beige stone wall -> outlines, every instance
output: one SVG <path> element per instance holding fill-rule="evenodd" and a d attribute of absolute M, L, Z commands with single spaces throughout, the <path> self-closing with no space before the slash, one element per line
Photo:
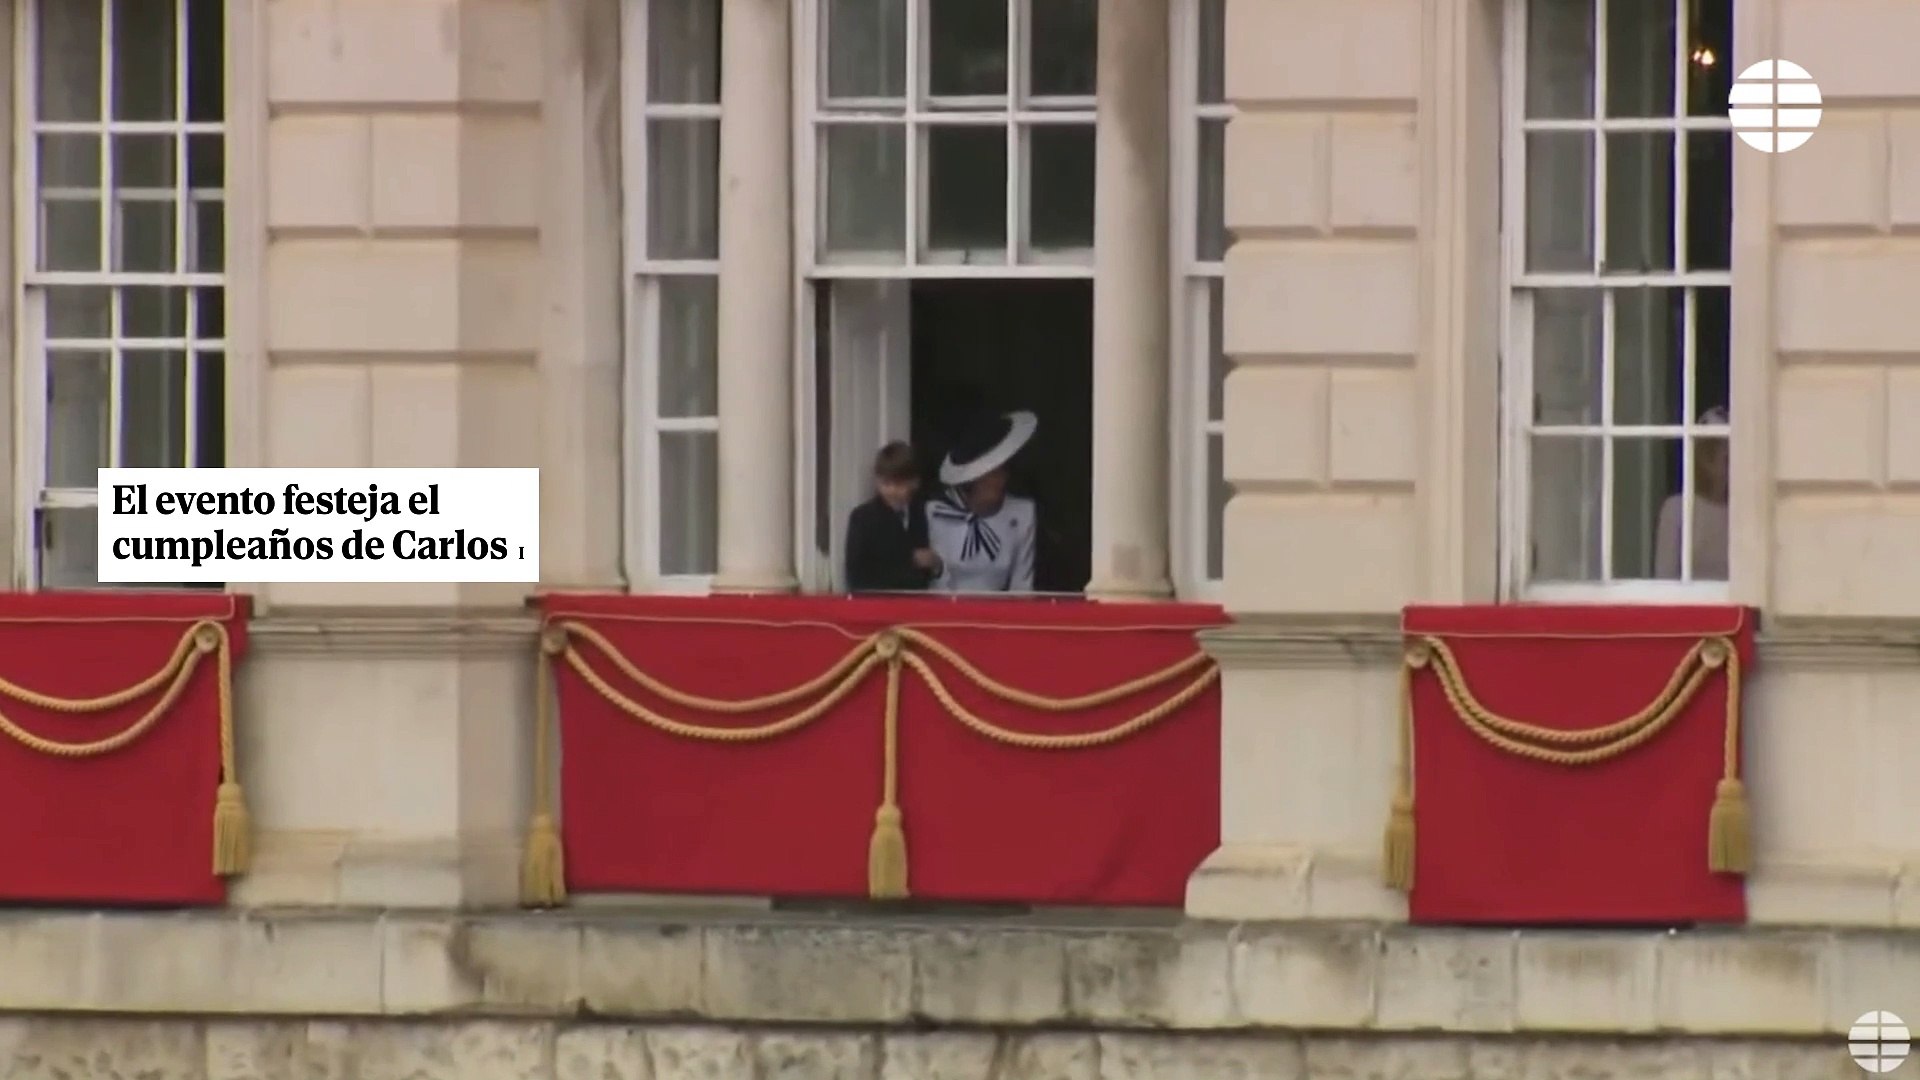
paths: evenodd
<path fill-rule="evenodd" d="M 1236 490 L 1226 516 L 1226 601 L 1235 611 L 1393 611 L 1420 588 L 1420 528 L 1414 492 L 1418 463 L 1415 361 L 1421 349 L 1420 259 L 1421 171 L 1415 120 L 1423 48 L 1419 0 L 1362 0 L 1339 4 L 1241 2 L 1227 5 L 1226 93 L 1237 109 L 1226 138 L 1226 220 L 1234 241 L 1226 257 L 1224 347 L 1233 360 L 1225 397 L 1225 474 Z"/>
<path fill-rule="evenodd" d="M 617 112 L 604 106 L 618 41 L 611 5 L 560 0 L 276 0 L 265 5 L 255 40 L 235 40 L 236 65 L 260 64 L 262 198 L 256 221 L 235 221 L 236 246 L 259 248 L 257 409 L 258 463 L 270 466 L 542 466 L 548 575 L 559 583 L 604 585 L 617 580 L 618 314 L 617 149 Z M 241 680 L 241 749 L 259 833 L 255 872 L 236 884 L 240 903 L 441 906 L 511 901 L 530 776 L 531 630 L 518 585 L 285 585 L 257 587 L 264 615 Z"/>
<path fill-rule="evenodd" d="M 1920 616 L 1920 373 L 1911 365 L 1920 348 L 1920 138 L 1920 68 L 1901 44 L 1920 36 L 1920 7 L 1890 0 L 1779 0 L 1775 54 L 1803 65 L 1821 85 L 1827 109 L 1815 138 L 1776 163 L 1773 346 L 1777 381 L 1773 409 L 1776 493 L 1772 608 L 1782 616 L 1858 616 L 1900 618 Z"/>

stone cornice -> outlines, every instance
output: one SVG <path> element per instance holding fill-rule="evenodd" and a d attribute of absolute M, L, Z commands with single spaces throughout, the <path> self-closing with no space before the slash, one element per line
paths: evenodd
<path fill-rule="evenodd" d="M 1034 916 L 999 919 L 695 914 L 629 911 L 478 916 L 426 913 L 3 913 L 0 922 L 0 1012 L 232 1016 L 496 1016 L 889 1026 L 918 1023 L 1005 1028 L 1091 1027 L 1116 1030 L 1662 1034 L 1839 1036 L 1865 1008 L 1914 1009 L 1920 980 L 1920 936 L 1912 932 L 1772 929 L 1663 931 L 1462 930 L 1355 923 L 1243 924 Z"/>
<path fill-rule="evenodd" d="M 257 656 L 310 655 L 371 658 L 531 654 L 538 621 L 530 611 L 457 612 L 445 609 L 276 610 L 252 623 L 249 631 Z M 1204 648 L 1230 669 L 1392 666 L 1401 654 L 1398 617 L 1304 616 L 1242 616 L 1234 624 L 1200 634 Z M 1771 624 L 1757 637 L 1761 669 L 1859 670 L 1920 666 L 1920 620 L 1799 619 Z"/>
<path fill-rule="evenodd" d="M 1397 616 L 1343 617 L 1303 616 L 1242 616 L 1234 624 L 1201 634 L 1202 646 L 1228 669 L 1391 666 L 1398 662 L 1401 647 Z M 1920 620 L 1866 620 L 1827 618 L 1771 621 L 1756 639 L 1760 670 L 1873 670 L 1920 666 Z"/>
<path fill-rule="evenodd" d="M 533 656 L 538 625 L 535 614 L 520 610 L 456 613 L 446 609 L 305 611 L 279 609 L 251 623 L 247 631 L 255 654 L 262 657 L 292 655 L 346 658 L 400 658 L 517 655 Z"/>

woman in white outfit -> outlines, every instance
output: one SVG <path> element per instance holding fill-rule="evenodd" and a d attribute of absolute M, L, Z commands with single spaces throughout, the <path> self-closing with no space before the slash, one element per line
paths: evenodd
<path fill-rule="evenodd" d="M 1694 452 L 1695 473 L 1691 533 L 1691 581 L 1728 581 L 1728 507 L 1729 463 L 1728 446 L 1725 438 L 1699 441 Z M 1655 578 L 1680 579 L 1681 575 L 1683 495 L 1677 493 L 1666 498 L 1658 515 L 1655 550 Z M 1727 409 L 1716 407 L 1701 415 L 1698 424 L 1727 426 L 1729 417 Z"/>
<path fill-rule="evenodd" d="M 1007 494 L 1008 464 L 1037 431 L 1037 416 L 1024 411 L 981 417 L 960 436 L 942 465 L 938 476 L 945 489 L 927 501 L 929 543 L 938 558 L 938 571 L 930 589 L 955 593 L 1032 592 L 1034 585 L 1037 512 L 1034 500 Z"/>

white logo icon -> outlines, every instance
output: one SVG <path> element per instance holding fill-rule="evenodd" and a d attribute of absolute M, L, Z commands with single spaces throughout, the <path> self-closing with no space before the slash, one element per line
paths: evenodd
<path fill-rule="evenodd" d="M 1786 60 L 1764 60 L 1750 66 L 1740 73 L 1730 92 L 1728 114 L 1735 132 L 1747 145 L 1764 152 L 1783 153 L 1799 148 L 1809 140 L 1820 122 L 1822 98 L 1818 86 L 1803 67 Z"/>
<path fill-rule="evenodd" d="M 1900 1017 L 1886 1011 L 1871 1011 L 1858 1018 L 1850 1030 L 1848 1037 L 1851 1056 L 1865 1072 L 1877 1074 L 1890 1073 L 1901 1065 L 1911 1053 L 1910 1031 Z"/>

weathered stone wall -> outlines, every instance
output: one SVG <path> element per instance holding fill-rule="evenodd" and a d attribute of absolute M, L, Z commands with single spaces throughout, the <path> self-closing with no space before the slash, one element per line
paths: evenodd
<path fill-rule="evenodd" d="M 964 922 L 931 918 L 591 914 L 492 916 L 347 913 L 299 916 L 89 914 L 0 916 L 0 1076 L 12 1080 L 281 1080 L 610 1080 L 852 1077 L 864 1080 L 1287 1080 L 1294 1077 L 1769 1077 L 1849 1075 L 1843 1032 L 1868 1009 L 1920 1016 L 1920 937 L 1890 932 L 1707 931 L 1689 932 L 1456 931 L 1352 924 L 1257 926 L 1188 922 L 1148 925 L 1059 917 Z"/>
<path fill-rule="evenodd" d="M 1339 1080 L 1377 1077 L 1401 1080 L 1646 1080 L 1669 1077 L 1690 1080 L 1841 1080 L 1860 1075 L 1837 1040 L 1823 1043 L 1667 1038 L 1633 1041 L 1435 1037 L 1359 1039 L 1278 1034 L 1196 1036 L 1173 1033 L 930 1031 L 891 1032 L 503 1021 L 437 1022 L 125 1021 L 0 1018 L 0 1074 L 12 1080 L 934 1080 Z"/>

